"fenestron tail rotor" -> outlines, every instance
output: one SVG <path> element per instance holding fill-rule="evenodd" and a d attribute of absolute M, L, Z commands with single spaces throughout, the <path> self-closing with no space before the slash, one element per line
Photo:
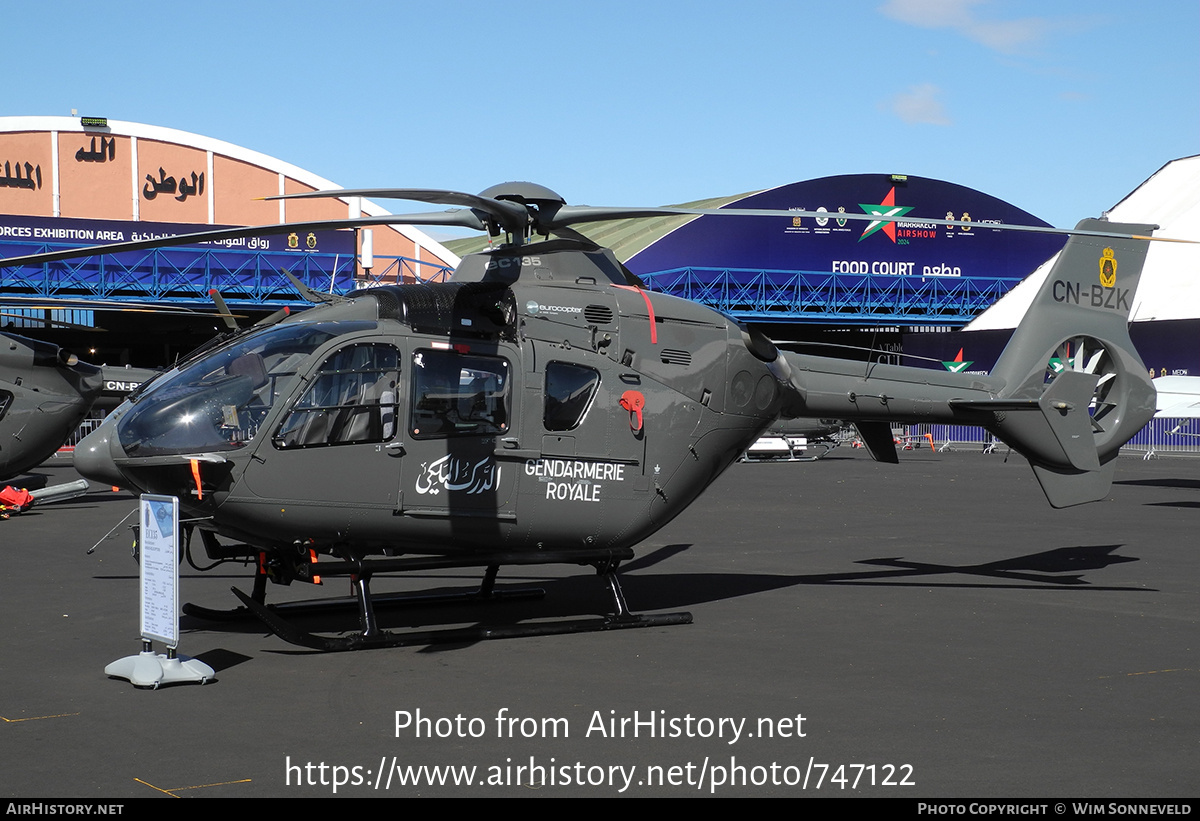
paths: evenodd
<path fill-rule="evenodd" d="M 1094 337 L 1079 335 L 1062 340 L 1047 363 L 1045 380 L 1048 385 L 1065 371 L 1088 374 L 1098 378 L 1089 407 L 1093 432 L 1097 434 L 1103 434 L 1110 431 L 1112 423 L 1119 414 L 1119 404 L 1116 400 L 1121 393 L 1118 387 L 1121 371 L 1119 364 L 1107 345 Z"/>

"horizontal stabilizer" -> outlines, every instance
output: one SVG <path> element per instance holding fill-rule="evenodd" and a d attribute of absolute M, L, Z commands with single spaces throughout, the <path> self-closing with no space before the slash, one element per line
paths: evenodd
<path fill-rule="evenodd" d="M 1000 421 L 988 426 L 995 434 L 1028 457 L 1033 464 L 1051 462 L 1074 471 L 1094 471 L 1100 468 L 1089 408 L 1098 380 L 1096 375 L 1084 372 L 1066 371 L 1057 375 L 1039 399 L 951 400 L 950 405 L 958 409 L 976 411 L 991 411 Z"/>
<path fill-rule="evenodd" d="M 890 424 L 886 422 L 869 421 L 855 423 L 858 432 L 871 456 L 875 461 L 894 464 L 898 463 L 898 456 L 893 435 Z"/>
<path fill-rule="evenodd" d="M 1033 470 L 1049 503 L 1055 508 L 1062 508 L 1100 500 L 1106 497 L 1111 487 L 1116 461 L 1114 460 L 1096 470 L 1083 473 L 1070 472 L 1033 465 Z"/>

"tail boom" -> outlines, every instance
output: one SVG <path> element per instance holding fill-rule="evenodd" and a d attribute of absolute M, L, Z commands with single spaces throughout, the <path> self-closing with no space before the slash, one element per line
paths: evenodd
<path fill-rule="evenodd" d="M 1155 415 L 1155 389 L 1130 339 L 1127 324 L 1153 226 L 1083 220 L 1076 230 L 1105 232 L 1106 236 L 1072 235 L 989 376 L 970 375 L 784 353 L 793 395 L 783 415 L 832 417 L 858 423 L 929 422 L 983 426 L 1028 459 L 1051 505 L 1061 507 L 1104 498 L 1111 484 L 1113 461 L 1121 447 Z M 872 456 L 888 455 L 872 446 Z M 872 441 L 879 445 L 878 427 Z"/>

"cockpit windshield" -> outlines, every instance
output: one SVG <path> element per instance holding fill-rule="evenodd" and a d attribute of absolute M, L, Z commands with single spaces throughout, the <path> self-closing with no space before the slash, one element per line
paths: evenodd
<path fill-rule="evenodd" d="M 236 450 L 253 438 L 276 401 L 290 393 L 313 352 L 334 337 L 375 328 L 371 321 L 343 321 L 339 322 L 285 324 L 235 341 L 195 362 L 177 374 L 165 379 L 137 401 L 117 426 L 119 442 L 128 456 L 146 456 Z"/>

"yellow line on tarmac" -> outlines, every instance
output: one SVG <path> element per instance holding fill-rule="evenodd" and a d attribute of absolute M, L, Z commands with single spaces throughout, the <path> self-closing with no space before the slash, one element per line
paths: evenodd
<path fill-rule="evenodd" d="M 245 779 L 201 785 L 187 786 L 166 789 L 158 787 L 143 780 L 135 777 L 135 781 L 172 797 L 179 798 L 182 796 L 174 794 L 178 791 L 201 789 L 211 787 L 242 783 L 250 783 L 252 779 Z"/>
<path fill-rule="evenodd" d="M 72 713 L 40 716 L 35 716 L 26 718 L 10 719 L 6 717 L 0 716 L 0 721 L 7 723 L 16 723 L 33 720 L 67 717 L 80 715 L 79 712 Z"/>
<path fill-rule="evenodd" d="M 1110 676 L 1101 676 L 1100 679 L 1106 679 L 1110 678 L 1149 675 L 1164 673 L 1185 672 L 1197 672 L 1192 668 L 1171 668 L 1173 669 L 1156 670 L 1136 672 Z"/>

